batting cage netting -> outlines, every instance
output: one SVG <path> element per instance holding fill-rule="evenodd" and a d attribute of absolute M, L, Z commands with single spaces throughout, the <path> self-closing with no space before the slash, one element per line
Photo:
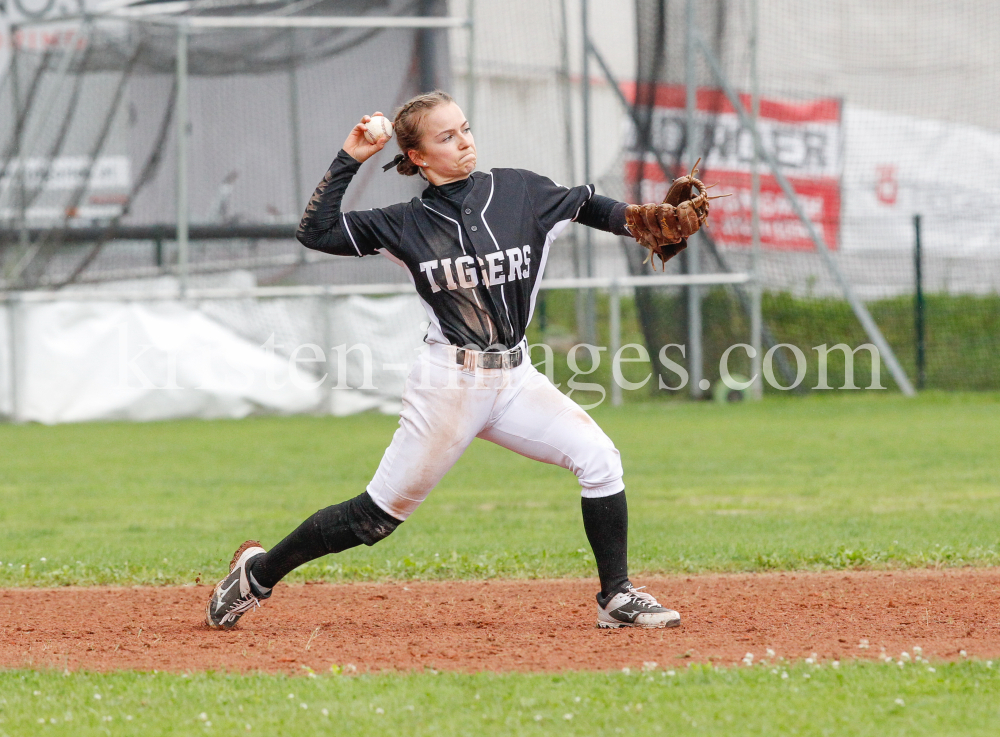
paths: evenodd
<path fill-rule="evenodd" d="M 1000 77 L 1000 6 L 986 2 L 761 2 L 758 12 L 757 80 L 761 141 L 831 251 L 832 260 L 870 312 L 910 378 L 921 387 L 992 390 L 1000 387 L 1000 374 L 991 360 L 1000 348 L 1000 194 L 1000 126 L 995 93 Z M 752 138 L 725 89 L 728 85 L 750 114 L 754 81 L 752 37 L 753 3 L 740 0 L 637 0 L 637 76 L 622 85 L 631 104 L 628 142 L 618 170 L 601 181 L 631 201 L 652 201 L 698 157 L 703 180 L 735 196 L 714 202 L 710 224 L 701 241 L 697 270 L 750 271 Z M 806 352 L 817 344 L 862 344 L 868 340 L 830 268 L 761 156 L 759 212 L 759 271 L 763 292 L 764 344 L 793 343 Z M 750 297 L 747 288 L 700 290 L 706 373 L 716 380 L 721 352 L 746 335 Z M 644 333 L 651 344 L 689 343 L 689 297 L 678 290 L 650 289 L 638 293 Z M 667 267 L 680 273 L 691 268 L 690 248 Z M 855 365 L 855 384 L 867 387 L 871 363 Z M 795 377 L 788 350 L 779 368 L 787 386 Z M 830 364 L 831 385 L 843 386 L 843 363 Z M 817 386 L 816 362 L 812 360 L 801 388 Z M 697 87 L 690 126 L 686 90 L 690 81 Z M 627 245 L 632 272 L 646 269 Z M 916 300 L 918 272 L 923 299 Z"/>
<path fill-rule="evenodd" d="M 653 358 L 663 350 L 693 378 L 684 390 L 662 361 L 650 362 L 662 376 L 631 396 L 709 393 L 697 385 L 720 386 L 721 360 L 732 345 L 754 343 L 754 314 L 760 314 L 760 342 L 776 377 L 764 390 L 851 387 L 850 362 L 831 352 L 824 383 L 815 346 L 879 346 L 879 381 L 889 388 L 998 389 L 1000 380 L 991 360 L 1000 348 L 1000 214 L 1000 126 L 995 93 L 1000 79 L 1000 8 L 993 2 L 760 0 L 637 0 L 632 4 L 590 4 L 585 40 L 579 0 L 491 3 L 474 0 L 330 0 L 260 3 L 202 0 L 180 3 L 79 0 L 80 13 L 13 0 L 2 8 L 0 54 L 0 293 L 0 414 L 54 421 L 102 416 L 163 417 L 162 409 L 123 410 L 133 397 L 103 414 L 73 405 L 82 390 L 69 387 L 62 408 L 30 409 L 49 384 L 36 367 L 67 360 L 25 344 L 44 332 L 73 328 L 93 343 L 98 299 L 70 308 L 52 293 L 103 293 L 109 336 L 114 310 L 128 308 L 134 336 L 156 343 L 150 322 L 182 313 L 209 343 L 217 328 L 257 350 L 260 361 L 294 357 L 304 343 L 328 346 L 377 333 L 390 350 L 383 365 L 399 367 L 417 347 L 425 315 L 408 293 L 372 300 L 357 294 L 407 292 L 407 273 L 387 260 L 335 258 L 306 251 L 293 239 L 302 208 L 352 125 L 366 112 L 393 110 L 413 94 L 438 87 L 450 90 L 473 123 L 482 171 L 494 166 L 526 167 L 569 185 L 593 180 L 601 193 L 631 202 L 658 201 L 669 182 L 700 160 L 700 178 L 731 197 L 713 201 L 710 223 L 665 272 L 703 285 L 579 289 L 572 280 L 656 275 L 633 241 L 571 226 L 552 250 L 545 274 L 565 287 L 540 291 L 534 337 L 564 353 L 576 342 L 642 341 Z M 216 413 L 240 414 L 254 407 L 280 411 L 393 407 L 402 381 L 395 368 L 372 379 L 389 388 L 357 403 L 320 387 L 279 402 L 248 390 Z M 393 143 L 360 171 L 344 200 L 348 210 L 409 200 L 425 183 L 380 170 L 396 151 Z M 154 303 L 114 298 L 118 294 L 187 289 L 233 290 L 233 297 Z M 146 355 L 128 369 L 159 388 L 172 382 L 169 365 Z M 871 351 L 853 352 L 853 386 L 874 386 Z M 340 371 L 353 357 L 330 357 L 300 369 L 307 378 Z M 759 369 L 741 347 L 728 352 L 729 371 L 747 377 Z M 594 377 L 612 383 L 604 365 Z"/>

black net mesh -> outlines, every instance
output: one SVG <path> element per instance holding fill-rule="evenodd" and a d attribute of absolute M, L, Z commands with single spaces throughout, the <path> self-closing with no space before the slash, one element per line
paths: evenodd
<path fill-rule="evenodd" d="M 27 289 L 171 274 L 179 258 L 173 233 L 177 210 L 177 28 L 171 24 L 101 19 L 60 25 L 54 33 L 68 34 L 59 45 L 36 50 L 29 42 L 17 50 L 0 92 L 0 275 L 6 288 Z M 304 204 L 361 111 L 383 110 L 388 114 L 425 84 L 447 87 L 451 83 L 447 30 L 344 28 L 194 29 L 188 36 L 188 172 L 191 233 L 190 272 L 195 275 L 242 268 L 252 270 L 261 284 L 287 281 L 329 283 L 401 280 L 405 274 L 382 259 L 336 263 L 306 255 L 292 237 Z M 424 1 L 338 2 L 255 5 L 240 9 L 206 8 L 213 15 L 361 15 L 442 15 L 445 3 Z M 345 204 L 350 208 L 378 206 L 409 198 L 420 189 L 418 182 L 393 175 L 373 183 L 374 164 L 358 177 Z M 433 34 L 432 53 L 426 53 L 425 34 Z M 374 165 L 396 153 L 387 149 Z"/>
<path fill-rule="evenodd" d="M 911 380 L 918 376 L 915 304 L 914 215 L 921 217 L 927 388 L 985 389 L 1000 388 L 1000 375 L 987 360 L 1000 346 L 1000 215 L 990 204 L 1000 193 L 1000 135 L 994 90 L 1000 76 L 1000 5 L 940 2 L 803 2 L 760 3 L 759 79 L 762 138 L 832 250 L 834 261 L 873 315 Z M 760 273 L 763 285 L 764 344 L 792 343 L 807 353 L 808 369 L 802 388 L 817 386 L 817 345 L 869 342 L 838 284 L 769 172 L 762 164 Z M 687 137 L 684 84 L 687 70 L 686 3 L 679 0 L 637 0 L 637 65 L 630 136 L 621 162 L 622 196 L 636 202 L 654 200 L 666 182 L 679 175 Z M 750 141 L 704 55 L 697 55 L 693 69 L 698 95 L 695 118 L 696 154 L 703 159 L 701 178 L 737 195 L 713 204 L 713 217 L 702 241 L 700 272 L 750 270 Z M 748 110 L 750 101 L 750 3 L 746 0 L 704 0 L 695 4 L 694 25 Z M 740 287 L 704 289 L 705 375 L 717 381 L 721 354 L 729 345 L 749 339 L 748 294 Z M 687 301 L 684 289 L 649 289 L 636 292 L 644 333 L 650 346 L 687 342 Z M 789 350 L 776 352 L 776 378 L 787 385 L 795 374 Z M 870 384 L 872 364 L 861 351 L 855 365 L 855 385 Z M 829 385 L 844 386 L 844 362 L 830 360 Z M 632 246 L 624 244 L 632 273 L 649 272 Z M 683 256 L 668 264 L 668 273 L 688 269 Z M 730 368 L 746 374 L 749 361 L 738 357 Z M 882 382 L 894 386 L 883 364 Z"/>

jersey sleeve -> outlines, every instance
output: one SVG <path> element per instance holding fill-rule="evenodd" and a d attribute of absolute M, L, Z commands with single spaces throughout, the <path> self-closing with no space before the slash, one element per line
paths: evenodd
<path fill-rule="evenodd" d="M 546 232 L 554 227 L 558 222 L 566 220 L 575 220 L 581 208 L 594 194 L 593 185 L 583 185 L 570 188 L 557 184 L 548 178 L 527 170 L 517 170 L 526 186 L 527 197 L 536 218 Z"/>
<path fill-rule="evenodd" d="M 341 150 L 312 195 L 300 222 L 296 237 L 305 247 L 334 255 L 357 256 L 374 255 L 381 248 L 396 246 L 401 236 L 405 205 L 397 205 L 387 208 L 362 211 L 341 212 L 341 203 L 347 187 L 361 165 L 345 151 Z"/>

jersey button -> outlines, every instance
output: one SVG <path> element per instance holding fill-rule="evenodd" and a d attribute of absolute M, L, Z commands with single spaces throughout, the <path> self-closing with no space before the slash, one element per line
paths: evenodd
<path fill-rule="evenodd" d="M 472 232 L 476 232 L 477 230 L 477 226 L 474 225 L 470 227 Z"/>
<path fill-rule="evenodd" d="M 465 209 L 465 214 L 471 214 L 472 212 L 472 210 L 468 208 Z"/>

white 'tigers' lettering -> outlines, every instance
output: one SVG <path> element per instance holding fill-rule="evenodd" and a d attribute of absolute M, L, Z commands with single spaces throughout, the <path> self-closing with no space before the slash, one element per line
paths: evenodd
<path fill-rule="evenodd" d="M 433 269 L 437 267 L 439 263 L 437 260 L 420 262 L 419 267 L 426 275 L 431 288 L 432 292 L 437 292 L 442 290 L 437 284 L 432 275 Z"/>
<path fill-rule="evenodd" d="M 490 285 L 503 284 L 506 280 L 504 274 L 504 268 L 502 263 L 504 252 L 497 251 L 486 255 L 486 259 L 488 263 L 488 273 Z"/>
<path fill-rule="evenodd" d="M 479 282 L 477 270 L 475 268 L 475 261 L 472 256 L 466 255 L 455 259 L 455 264 L 458 275 L 458 279 L 459 285 L 463 288 L 471 288 L 477 286 Z"/>
<path fill-rule="evenodd" d="M 425 275 L 432 292 L 437 292 L 445 288 L 450 290 L 474 288 L 478 286 L 481 274 L 484 286 L 491 286 L 530 278 L 531 248 L 529 244 L 487 254 L 484 259 L 467 255 L 451 258 L 421 262 L 418 267 Z M 437 280 L 443 275 L 443 284 Z M 440 268 L 442 273 L 435 273 Z"/>

